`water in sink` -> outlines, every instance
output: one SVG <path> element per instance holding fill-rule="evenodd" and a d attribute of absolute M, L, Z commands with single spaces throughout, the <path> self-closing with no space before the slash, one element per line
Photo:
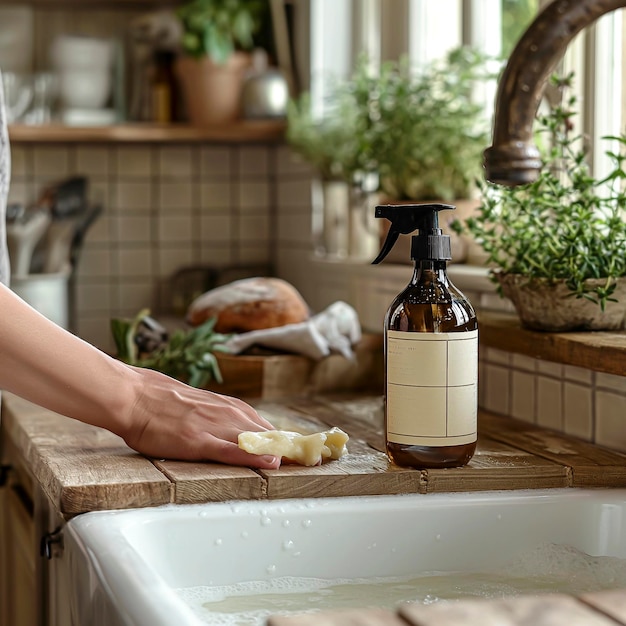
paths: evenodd
<path fill-rule="evenodd" d="M 176 589 L 179 595 L 205 623 L 217 626 L 262 626 L 270 615 L 304 613 L 326 610 L 371 607 L 393 608 L 404 602 L 419 602 L 424 604 L 470 597 L 495 598 L 525 594 L 558 593 L 579 594 L 607 589 L 626 588 L 626 560 L 613 557 L 592 557 L 570 546 L 547 544 L 525 553 L 501 570 L 490 572 L 428 572 L 415 577 L 331 580 L 301 577 L 284 577 L 263 581 L 245 582 L 227 586 L 209 587 L 203 586 Z"/>
<path fill-rule="evenodd" d="M 203 624 L 256 624 L 266 615 L 280 611 L 279 600 L 304 601 L 315 600 L 326 609 L 338 602 L 340 606 L 363 605 L 372 598 L 372 588 L 345 583 L 358 578 L 379 581 L 374 590 L 393 597 L 392 604 L 410 599 L 426 602 L 475 594 L 491 597 L 528 592 L 596 590 L 626 586 L 626 490 L 556 490 L 539 491 L 246 501 L 159 507 L 129 511 L 88 513 L 68 521 L 64 538 L 65 552 L 73 568 L 70 579 L 76 624 L 98 626 L 199 626 Z M 308 581 L 313 589 L 295 586 L 295 594 L 282 594 L 284 582 Z M 240 615 L 244 604 L 255 608 L 245 616 Z M 248 581 L 258 581 L 251 596 Z M 362 593 L 361 598 L 351 599 L 353 592 Z M 406 589 L 417 578 L 416 588 Z"/>

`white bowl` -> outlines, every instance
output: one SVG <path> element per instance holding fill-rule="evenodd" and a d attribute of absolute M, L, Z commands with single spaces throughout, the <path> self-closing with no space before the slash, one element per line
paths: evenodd
<path fill-rule="evenodd" d="M 54 40 L 51 52 L 53 64 L 59 71 L 71 69 L 92 70 L 98 69 L 109 70 L 113 63 L 113 40 L 88 37 L 67 35 L 58 37 Z"/>
<path fill-rule="evenodd" d="M 105 107 L 111 93 L 112 79 L 110 72 L 101 70 L 75 70 L 60 71 L 59 78 L 59 92 L 62 105 L 67 108 L 88 109 L 95 109 Z"/>

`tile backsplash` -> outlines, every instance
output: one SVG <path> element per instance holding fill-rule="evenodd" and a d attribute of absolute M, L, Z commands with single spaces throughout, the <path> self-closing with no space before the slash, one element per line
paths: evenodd
<path fill-rule="evenodd" d="M 311 173 L 308 167 L 295 159 L 284 145 L 204 145 L 194 144 L 96 144 L 13 145 L 12 150 L 12 176 L 9 200 L 30 206 L 35 202 L 46 185 L 72 175 L 85 175 L 89 178 L 90 202 L 102 204 L 103 212 L 88 232 L 70 287 L 75 302 L 73 308 L 74 332 L 104 350 L 113 349 L 108 326 L 111 317 L 130 317 L 146 306 L 156 314 L 171 313 L 171 277 L 178 269 L 201 265 L 221 268 L 233 266 L 275 266 L 278 247 L 302 247 L 302 232 L 310 233 L 310 195 Z"/>
<path fill-rule="evenodd" d="M 597 372 L 584 368 L 547 361 L 488 347 L 481 347 L 479 371 L 479 405 L 484 409 L 549 428 L 626 453 L 626 431 L 623 426 L 626 413 L 626 377 Z"/>

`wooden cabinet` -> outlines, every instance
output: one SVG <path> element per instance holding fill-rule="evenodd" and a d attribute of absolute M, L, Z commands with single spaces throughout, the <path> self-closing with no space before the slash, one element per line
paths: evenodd
<path fill-rule="evenodd" d="M 62 556 L 61 544 L 49 543 L 52 558 L 48 559 L 41 552 L 42 539 L 55 537 L 54 531 L 62 526 L 62 522 L 30 473 L 23 465 L 8 434 L 0 429 L 0 441 L 2 445 L 2 484 L 0 488 L 0 626 L 68 626 L 71 622 L 67 603 L 60 600 L 67 597 L 65 569 L 67 565 Z"/>
<path fill-rule="evenodd" d="M 0 490 L 0 581 L 1 587 L 0 622 L 1 626 L 32 626 L 40 623 L 38 618 L 39 608 L 37 600 L 37 566 L 36 562 L 37 546 L 31 483 L 15 466 L 5 463 L 4 484 Z"/>

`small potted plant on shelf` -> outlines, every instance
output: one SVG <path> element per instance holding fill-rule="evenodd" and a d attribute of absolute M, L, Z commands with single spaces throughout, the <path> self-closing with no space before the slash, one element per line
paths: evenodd
<path fill-rule="evenodd" d="M 463 215 L 474 206 L 474 181 L 480 170 L 481 156 L 488 137 L 488 121 L 484 117 L 481 106 L 473 101 L 471 95 L 475 81 L 488 78 L 487 59 L 477 51 L 463 47 L 451 51 L 445 58 L 435 61 L 418 71 L 404 60 L 384 63 L 378 72 L 373 72 L 367 58 L 361 56 L 351 77 L 331 90 L 325 114 L 314 125 L 312 116 L 304 117 L 307 101 L 301 100 L 300 107 L 292 106 L 288 120 L 288 137 L 293 147 L 321 171 L 319 161 L 329 162 L 342 180 L 371 180 L 374 172 L 381 201 L 393 203 L 447 201 L 460 206 Z M 409 262 L 410 237 L 403 236 L 391 254 L 391 261 Z M 330 137 L 325 137 L 325 131 L 330 129 Z"/>
<path fill-rule="evenodd" d="M 494 76 L 488 67 L 488 59 L 481 53 L 469 47 L 452 49 L 444 58 L 435 60 L 417 73 L 404 61 L 384 65 L 380 75 L 360 97 L 372 111 L 372 150 L 378 165 L 383 200 L 387 203 L 447 202 L 458 207 L 454 213 L 444 212 L 440 217 L 443 230 L 454 235 L 447 225 L 456 217 L 465 220 L 477 205 L 475 180 L 480 171 L 483 150 L 488 138 L 489 124 L 482 107 L 471 96 L 476 84 Z M 473 254 L 476 250 L 469 237 L 453 238 L 453 260 L 474 262 Z M 388 258 L 389 262 L 410 263 L 410 235 L 403 235 Z"/>
<path fill-rule="evenodd" d="M 190 120 L 194 125 L 205 126 L 235 121 L 239 117 L 242 86 L 245 72 L 252 62 L 248 51 L 254 46 L 254 36 L 259 30 L 267 10 L 267 3 L 260 0 L 190 0 L 175 10 L 182 27 L 181 53 L 176 62 L 176 69 Z"/>
<path fill-rule="evenodd" d="M 626 307 L 626 225 L 623 214 L 626 197 L 621 185 L 626 175 L 623 167 L 626 156 L 617 151 L 607 151 L 614 164 L 613 171 L 601 181 L 592 175 L 585 150 L 577 148 L 580 138 L 572 135 L 575 97 L 566 97 L 572 79 L 571 75 L 563 78 L 553 77 L 552 83 L 562 94 L 560 101 L 538 117 L 539 137 L 544 144 L 543 153 L 544 166 L 536 182 L 519 187 L 505 187 L 488 183 L 480 183 L 482 200 L 475 216 L 467 220 L 465 225 L 455 224 L 456 231 L 470 233 L 484 250 L 501 293 L 511 299 L 523 324 L 532 329 L 552 331 L 622 329 Z M 604 138 L 615 142 L 622 148 L 626 147 L 626 136 Z"/>

